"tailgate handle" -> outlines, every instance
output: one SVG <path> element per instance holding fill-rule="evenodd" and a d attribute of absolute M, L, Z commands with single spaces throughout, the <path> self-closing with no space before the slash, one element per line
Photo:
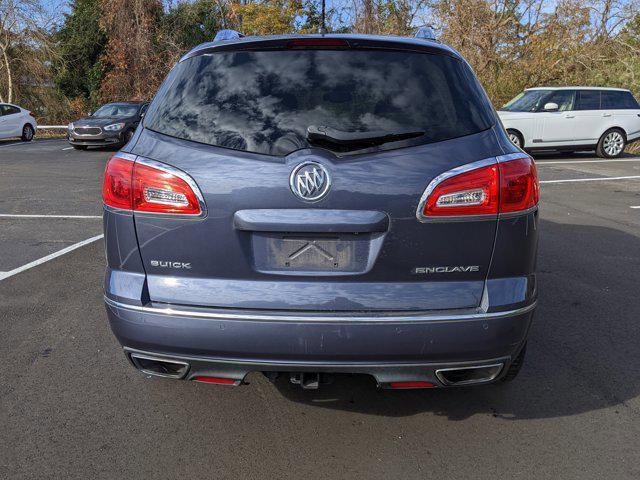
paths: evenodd
<path fill-rule="evenodd" d="M 377 211 L 353 210 L 294 209 L 255 209 L 237 211 L 234 215 L 234 228 L 238 230 L 267 232 L 348 233 L 387 232 L 389 225 L 389 218 L 385 213 Z"/>

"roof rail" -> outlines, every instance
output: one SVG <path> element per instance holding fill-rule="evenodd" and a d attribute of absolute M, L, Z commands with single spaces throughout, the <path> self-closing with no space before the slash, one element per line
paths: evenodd
<path fill-rule="evenodd" d="M 224 29 L 217 32 L 215 36 L 214 41 L 237 40 L 245 36 L 243 34 L 234 30 L 228 29 Z"/>
<path fill-rule="evenodd" d="M 429 40 L 437 41 L 437 39 L 434 31 L 432 27 L 430 26 L 422 26 L 417 29 L 414 36 L 418 38 Z"/>

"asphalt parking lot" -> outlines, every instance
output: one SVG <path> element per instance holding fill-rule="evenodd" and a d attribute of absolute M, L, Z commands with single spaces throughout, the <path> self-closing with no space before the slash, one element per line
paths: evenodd
<path fill-rule="evenodd" d="M 0 370 L 0 478 L 88 478 L 351 479 L 475 478 L 640 479 L 640 156 L 607 161 L 587 155 L 537 157 L 542 184 L 539 265 L 540 300 L 524 366 L 517 381 L 504 386 L 418 391 L 378 391 L 370 378 L 339 376 L 333 384 L 316 392 L 300 390 L 284 382 L 272 385 L 259 374 L 251 374 L 248 385 L 238 388 L 146 378 L 130 367 L 108 326 L 102 300 L 103 245 L 101 238 L 100 185 L 105 162 L 112 151 L 74 151 L 62 140 L 39 140 L 29 144 L 0 141 L 0 358 L 5 363 Z M 57 252 L 67 252 L 40 264 Z"/>

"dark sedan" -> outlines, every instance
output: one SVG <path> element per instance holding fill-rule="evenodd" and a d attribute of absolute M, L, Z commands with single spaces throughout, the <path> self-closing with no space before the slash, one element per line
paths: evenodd
<path fill-rule="evenodd" d="M 131 138 L 148 106 L 148 102 L 122 102 L 118 103 L 108 103 L 99 108 L 95 113 L 69 124 L 68 129 L 68 141 L 76 149 L 85 149 L 90 146 L 103 147 L 108 146 L 119 147 L 125 145 Z"/>

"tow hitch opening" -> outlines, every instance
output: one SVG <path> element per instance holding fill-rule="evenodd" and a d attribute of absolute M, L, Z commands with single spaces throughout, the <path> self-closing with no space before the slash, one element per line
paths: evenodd
<path fill-rule="evenodd" d="M 289 375 L 290 382 L 295 385 L 300 385 L 303 390 L 317 390 L 320 386 L 332 383 L 333 379 L 332 375 L 327 373 L 311 372 L 291 372 Z"/>

